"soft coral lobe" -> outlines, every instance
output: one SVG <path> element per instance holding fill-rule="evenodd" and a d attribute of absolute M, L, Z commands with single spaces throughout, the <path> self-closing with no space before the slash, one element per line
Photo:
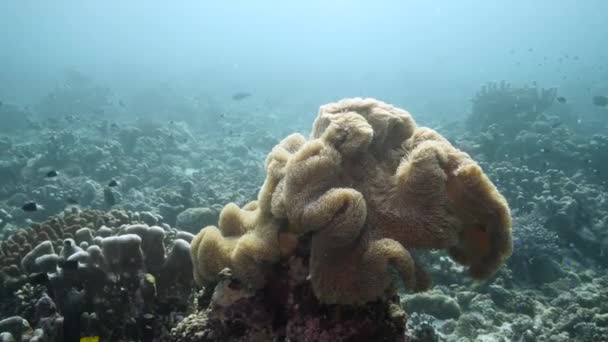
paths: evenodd
<path fill-rule="evenodd" d="M 326 304 L 364 304 L 382 298 L 392 286 L 394 270 L 407 288 L 420 291 L 430 286 L 430 278 L 409 252 L 416 249 L 446 249 L 453 259 L 466 266 L 473 277 L 479 279 L 491 276 L 504 262 L 512 250 L 510 213 L 507 203 L 476 162 L 432 129 L 417 126 L 409 113 L 377 100 L 353 98 L 322 106 L 314 123 L 309 140 L 298 134 L 290 135 L 272 150 L 266 161 L 267 177 L 256 201 L 244 209 L 230 203 L 222 212 L 219 228 L 209 227 L 203 229 L 191 244 L 197 283 L 214 282 L 217 272 L 225 267 L 233 269 L 236 277 L 256 288 L 264 287 L 269 264 L 277 263 L 290 248 L 281 245 L 297 243 L 297 237 L 308 237 L 310 241 L 308 266 L 311 285 L 318 300 Z"/>

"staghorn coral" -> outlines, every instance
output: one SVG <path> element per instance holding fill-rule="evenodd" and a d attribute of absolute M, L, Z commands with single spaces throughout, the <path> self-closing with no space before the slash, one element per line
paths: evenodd
<path fill-rule="evenodd" d="M 418 127 L 407 112 L 376 100 L 356 98 L 322 106 L 313 126 L 311 139 L 307 141 L 300 135 L 289 136 L 273 149 L 266 160 L 267 177 L 256 201 L 240 209 L 234 204 L 227 205 L 220 215 L 219 227 L 205 227 L 192 241 L 192 255 L 196 282 L 203 285 L 217 282 L 219 272 L 226 267 L 232 269 L 236 278 L 255 288 L 264 287 L 267 270 L 292 248 L 295 236 L 312 235 L 310 251 L 310 278 L 315 295 L 322 303 L 355 304 L 370 302 L 383 296 L 393 282 L 389 270 L 394 267 L 408 288 L 423 289 L 429 286 L 428 276 L 410 255 L 409 249 L 447 249 L 455 260 L 467 266 L 472 277 L 485 278 L 492 274 L 510 254 L 512 249 L 510 212 L 507 203 L 473 160 L 431 129 Z"/>

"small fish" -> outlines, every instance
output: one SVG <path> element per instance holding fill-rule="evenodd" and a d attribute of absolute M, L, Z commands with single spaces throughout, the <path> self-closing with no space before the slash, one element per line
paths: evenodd
<path fill-rule="evenodd" d="M 604 96 L 600 95 L 598 96 L 594 96 L 593 99 L 593 103 L 595 106 L 604 107 L 608 107 L 608 96 Z"/>
<path fill-rule="evenodd" d="M 0 106 L 1 108 L 3 104 L 1 100 L 0 102 Z"/>
<path fill-rule="evenodd" d="M 31 201 L 33 202 L 28 202 L 24 204 L 21 208 L 23 211 L 28 212 L 34 212 L 40 210 L 44 210 L 44 208 L 42 205 L 36 204 L 38 203 Z"/>
<path fill-rule="evenodd" d="M 528 48 L 528 52 L 532 52 L 533 50 L 533 48 Z"/>
<path fill-rule="evenodd" d="M 119 185 L 119 182 L 113 179 L 108 183 L 109 188 L 110 187 L 115 187 Z"/>
<path fill-rule="evenodd" d="M 48 178 L 53 178 L 58 176 L 58 172 L 56 170 L 52 170 L 48 172 L 47 171 L 46 176 Z"/>
<path fill-rule="evenodd" d="M 252 94 L 247 92 L 237 92 L 232 95 L 232 99 L 236 101 L 239 101 L 247 98 L 251 96 L 252 96 Z"/>
<path fill-rule="evenodd" d="M 79 204 L 78 201 L 72 198 L 68 198 L 66 199 L 66 203 L 67 203 L 71 205 L 77 205 Z"/>
<path fill-rule="evenodd" d="M 547 148 L 541 148 L 540 151 L 542 153 L 550 153 L 551 151 L 551 149 Z"/>
<path fill-rule="evenodd" d="M 124 108 L 126 107 L 124 102 L 121 100 L 119 100 L 118 103 L 120 107 Z"/>
<path fill-rule="evenodd" d="M 562 125 L 563 124 L 561 121 L 559 122 L 554 123 L 551 127 L 554 128 L 556 128 Z"/>
<path fill-rule="evenodd" d="M 103 115 L 105 113 L 104 109 L 100 109 L 102 108 L 93 110 L 93 113 L 97 115 Z"/>
<path fill-rule="evenodd" d="M 561 96 L 557 97 L 556 100 L 560 103 L 566 103 L 567 101 L 567 99 L 565 97 Z"/>

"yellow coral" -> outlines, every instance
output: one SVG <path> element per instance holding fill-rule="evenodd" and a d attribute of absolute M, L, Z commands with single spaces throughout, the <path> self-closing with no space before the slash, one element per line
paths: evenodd
<path fill-rule="evenodd" d="M 389 268 L 395 268 L 406 285 L 415 290 L 429 286 L 425 273 L 406 251 L 411 248 L 447 248 L 455 260 L 469 266 L 471 275 L 478 278 L 492 274 L 511 253 L 510 215 L 507 203 L 473 160 L 435 132 L 426 128 L 417 128 L 408 113 L 372 99 L 350 99 L 322 107 L 315 122 L 312 138 L 288 161 L 284 196 L 291 228 L 299 233 L 314 231 L 311 249 L 311 280 L 317 297 L 325 302 L 350 304 L 370 301 L 381 296 L 391 283 Z"/>
<path fill-rule="evenodd" d="M 218 275 L 223 268 L 230 268 L 235 276 L 254 288 L 258 288 L 264 285 L 267 267 L 277 262 L 281 254 L 281 247 L 279 243 L 279 235 L 281 207 L 282 201 L 272 197 L 283 195 L 277 189 L 284 175 L 284 167 L 291 154 L 304 143 L 305 138 L 300 135 L 291 135 L 274 148 L 267 158 L 266 165 L 267 177 L 258 195 L 258 200 L 249 203 L 242 208 L 233 203 L 226 205 L 220 213 L 218 227 L 212 226 L 205 227 L 196 235 L 191 244 L 191 252 L 193 263 L 195 282 L 200 285 L 210 284 L 219 280 Z"/>
<path fill-rule="evenodd" d="M 294 236 L 311 234 L 310 278 L 316 295 L 324 303 L 356 304 L 367 302 L 382 296 L 392 283 L 390 268 L 395 269 L 406 286 L 415 290 L 423 289 L 431 285 L 427 275 L 411 256 L 407 249 L 446 249 L 455 260 L 469 267 L 470 274 L 477 278 L 487 277 L 495 271 L 511 253 L 511 223 L 508 205 L 479 167 L 467 154 L 455 148 L 439 134 L 427 128 L 418 128 L 408 112 L 376 100 L 356 98 L 322 106 L 314 123 L 311 138 L 308 142 L 300 135 L 289 136 L 273 149 L 266 161 L 267 178 L 256 201 L 241 209 L 233 204 L 227 205 L 221 213 L 219 227 L 206 227 L 193 239 L 192 248 L 196 281 L 200 284 L 216 281 L 218 273 L 225 267 L 231 268 L 235 276 L 254 287 L 263 287 L 266 267 L 294 248 Z"/>

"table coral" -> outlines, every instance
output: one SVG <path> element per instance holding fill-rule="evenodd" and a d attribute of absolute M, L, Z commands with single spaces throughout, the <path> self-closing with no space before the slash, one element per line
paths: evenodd
<path fill-rule="evenodd" d="M 396 269 L 405 285 L 416 290 L 426 289 L 431 284 L 424 270 L 408 252 L 413 249 L 447 249 L 452 258 L 466 266 L 473 278 L 486 278 L 501 266 L 512 251 L 510 211 L 505 200 L 475 162 L 465 153 L 455 148 L 435 131 L 417 126 L 408 112 L 373 99 L 354 98 L 322 106 L 313 126 L 311 137 L 307 142 L 301 135 L 289 136 L 272 150 L 266 161 L 267 178 L 259 193 L 258 200 L 240 209 L 234 204 L 226 205 L 220 216 L 219 228 L 206 226 L 193 240 L 192 247 L 195 280 L 202 285 L 216 282 L 218 273 L 225 267 L 232 269 L 236 277 L 254 288 L 264 287 L 267 267 L 276 263 L 294 241 L 291 236 L 312 235 L 310 251 L 310 278 L 315 294 L 320 301 L 327 304 L 363 304 L 382 297 L 392 283 L 391 269 Z"/>

